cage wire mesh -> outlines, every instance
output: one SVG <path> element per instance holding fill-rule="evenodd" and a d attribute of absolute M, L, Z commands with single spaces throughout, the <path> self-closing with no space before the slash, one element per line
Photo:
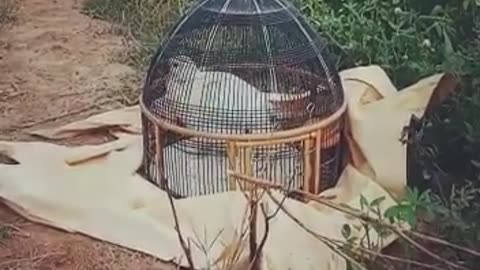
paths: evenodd
<path fill-rule="evenodd" d="M 322 135 L 313 140 L 300 139 L 267 144 L 269 134 L 276 132 L 302 128 L 331 118 L 345 106 L 344 94 L 338 73 L 325 50 L 327 44 L 309 25 L 297 9 L 290 3 L 284 0 L 204 0 L 191 5 L 164 40 L 152 60 L 141 98 L 144 139 L 144 171 L 147 179 L 164 188 L 167 182 L 169 189 L 179 197 L 202 195 L 225 191 L 233 188 L 226 171 L 230 168 L 248 172 L 253 176 L 282 184 L 289 188 L 302 188 L 316 183 L 306 183 L 305 171 L 322 179 L 318 192 L 334 185 L 339 175 L 343 118 L 340 116 L 322 129 Z M 252 134 L 265 134 L 265 144 L 259 143 L 249 148 L 237 146 L 233 157 L 228 148 L 237 142 L 247 141 Z M 230 141 L 219 136 L 196 136 L 197 133 L 219 135 L 238 135 Z M 305 157 L 316 153 L 317 164 L 311 164 Z"/>

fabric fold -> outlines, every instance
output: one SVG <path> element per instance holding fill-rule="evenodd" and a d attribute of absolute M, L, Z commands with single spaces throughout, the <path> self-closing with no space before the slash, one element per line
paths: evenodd
<path fill-rule="evenodd" d="M 144 179 L 137 172 L 142 160 L 142 143 L 140 113 L 138 105 L 97 115 L 56 129 L 35 131 L 35 135 L 51 139 L 63 139 L 102 130 L 109 132 L 119 139 L 104 144 L 69 147 L 42 142 L 0 142 L 0 152 L 18 161 L 15 165 L 0 164 L 0 197 L 13 209 L 30 220 L 68 231 L 82 234 L 149 254 L 166 261 L 174 261 L 183 266 L 188 266 L 179 243 L 167 194 Z M 402 131 L 412 115 L 422 117 L 432 94 L 443 76 L 439 74 L 428 77 L 405 89 L 397 91 L 384 71 L 379 66 L 365 66 L 340 72 L 348 105 L 346 130 L 350 162 L 343 171 L 337 185 L 321 194 L 332 202 L 360 209 L 360 198 L 364 197 L 370 201 L 384 197 L 379 206 L 382 212 L 394 205 L 396 199 L 401 198 L 406 184 L 406 147 L 400 141 Z M 244 234 L 248 227 L 248 202 L 241 192 L 227 192 L 175 201 L 182 234 L 192 243 L 192 255 L 198 268 L 224 265 L 235 250 L 243 250 L 236 264 L 237 270 L 245 265 L 248 255 L 247 241 Z M 339 252 L 306 231 L 286 214 L 280 210 L 269 224 L 269 233 L 262 255 L 262 269 L 309 269 L 346 270 L 346 260 Z M 321 236 L 343 242 L 342 228 L 347 223 L 354 228 L 361 224 L 359 220 L 315 202 L 306 204 L 287 198 L 283 206 L 305 226 Z M 261 200 L 271 213 L 276 210 L 276 204 L 265 195 Z M 260 212 L 257 226 L 258 240 L 263 237 L 265 226 Z M 396 239 L 394 235 L 381 241 L 384 247 Z M 376 243 L 381 240 L 372 230 L 371 241 Z M 365 231 L 353 229 L 352 236 L 361 236 Z M 275 193 L 276 198 L 281 199 L 282 195 Z"/>

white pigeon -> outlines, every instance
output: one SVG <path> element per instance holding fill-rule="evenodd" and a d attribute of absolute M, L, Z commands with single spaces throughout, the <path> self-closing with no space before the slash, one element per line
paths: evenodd
<path fill-rule="evenodd" d="M 177 111 L 186 127 L 191 127 L 201 131 L 207 125 L 210 127 L 204 131 L 232 132 L 242 132 L 247 129 L 255 132 L 255 129 L 250 127 L 256 124 L 255 121 L 260 121 L 258 117 L 263 115 L 278 116 L 282 115 L 281 108 L 272 104 L 276 102 L 292 101 L 306 98 L 309 94 L 309 92 L 298 94 L 270 93 L 262 92 L 252 85 L 235 75 L 227 72 L 211 71 L 203 71 L 198 68 L 194 61 L 185 56 L 177 56 L 169 60 L 170 69 L 169 78 L 167 82 L 167 89 L 165 98 L 172 101 L 180 101 L 189 106 L 186 108 L 199 108 L 195 115 L 191 118 L 200 119 L 205 119 L 200 123 L 196 123 L 188 117 L 183 116 L 181 111 Z M 218 112 L 228 113 L 227 123 L 220 123 L 219 120 L 213 121 Z M 224 125 L 235 128 L 233 130 L 225 130 Z M 210 119 L 213 120 L 210 122 L 204 122 Z M 271 129 L 274 129 L 273 122 Z M 191 113 L 187 111 L 186 114 Z"/>
<path fill-rule="evenodd" d="M 272 105 L 281 100 L 283 105 L 291 101 L 306 98 L 309 93 L 295 94 L 267 93 L 261 91 L 236 75 L 227 72 L 209 71 L 202 71 L 189 57 L 179 56 L 169 60 L 169 73 L 166 88 L 165 99 L 175 103 L 180 102 L 188 108 L 196 108 L 195 113 L 178 108 L 170 112 L 187 128 L 212 132 L 238 133 L 248 129 L 254 132 L 255 116 L 274 114 L 282 114 L 281 109 Z M 173 181 L 172 185 L 180 189 L 182 185 L 174 180 L 186 179 L 191 192 L 183 191 L 185 196 L 190 193 L 197 195 L 218 191 L 226 188 L 228 184 L 228 177 L 226 169 L 228 165 L 228 159 L 224 154 L 216 155 L 207 154 L 206 149 L 212 147 L 218 148 L 218 141 L 198 138 L 187 138 L 185 142 L 199 145 L 198 149 L 190 149 L 189 152 L 185 151 L 183 143 L 170 145 L 165 153 L 165 158 L 169 160 L 176 160 L 174 165 L 165 167 L 165 177 Z M 278 160 L 272 160 L 265 158 L 251 160 L 256 175 L 266 179 L 273 177 L 285 184 L 297 170 L 289 171 L 293 164 L 301 165 L 302 159 L 297 149 L 292 148 L 293 153 Z M 219 110 L 230 115 L 222 123 L 216 114 Z M 227 125 L 234 130 L 226 130 Z M 271 130 L 275 129 L 272 122 Z M 199 119 L 203 119 L 200 123 Z"/>

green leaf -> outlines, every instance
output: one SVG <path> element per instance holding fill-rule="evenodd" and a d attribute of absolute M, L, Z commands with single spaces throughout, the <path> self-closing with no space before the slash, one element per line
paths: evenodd
<path fill-rule="evenodd" d="M 349 239 L 351 235 L 351 229 L 350 225 L 346 224 L 344 224 L 342 228 L 342 232 L 341 230 L 342 235 L 345 239 Z"/>
<path fill-rule="evenodd" d="M 405 211 L 403 217 L 404 215 L 405 220 L 410 226 L 414 227 L 416 224 L 416 217 L 415 212 L 411 209 L 407 209 L 409 210 Z"/>
<path fill-rule="evenodd" d="M 428 195 L 424 192 L 422 193 L 420 193 L 420 194 L 417 201 L 417 206 L 421 206 L 427 202 L 428 200 Z"/>
<path fill-rule="evenodd" d="M 370 204 L 371 207 L 379 206 L 386 198 L 387 197 L 383 196 L 381 197 L 380 197 L 376 199 L 373 200 Z"/>
<path fill-rule="evenodd" d="M 435 16 L 440 15 L 440 14 L 443 10 L 442 6 L 437 4 L 437 5 L 434 6 L 431 12 L 431 15 Z"/>
<path fill-rule="evenodd" d="M 386 210 L 384 214 L 385 218 L 393 219 L 398 217 L 401 211 L 401 210 L 400 206 L 392 206 Z"/>
<path fill-rule="evenodd" d="M 369 206 L 367 199 L 362 195 L 360 197 L 360 202 L 361 210 L 365 210 L 364 209 Z"/>
<path fill-rule="evenodd" d="M 400 0 L 394 0 L 391 2 L 395 5 L 396 5 L 400 4 Z"/>
<path fill-rule="evenodd" d="M 453 48 L 452 43 L 445 29 L 443 29 L 444 43 L 444 52 L 446 56 L 450 55 L 454 53 L 454 49 Z"/>
<path fill-rule="evenodd" d="M 415 214 L 415 212 L 411 205 L 407 204 L 399 205 L 393 206 L 386 210 L 384 214 L 385 217 L 390 219 L 395 218 L 398 220 L 406 221 L 407 215 L 409 215 L 409 212 Z"/>

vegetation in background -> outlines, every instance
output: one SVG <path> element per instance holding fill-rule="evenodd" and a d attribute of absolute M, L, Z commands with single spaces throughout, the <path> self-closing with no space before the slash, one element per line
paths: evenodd
<path fill-rule="evenodd" d="M 15 0 L 2 0 L 0 3 L 0 31 L 6 25 L 14 20 L 16 15 L 17 7 Z"/>
<path fill-rule="evenodd" d="M 391 77 L 396 85 L 401 88 L 416 81 L 420 78 L 438 71 L 451 70 L 457 71 L 462 68 L 464 60 L 460 52 L 461 44 L 457 41 L 466 39 L 468 32 L 462 28 L 457 20 L 462 12 L 468 13 L 463 8 L 448 4 L 432 4 L 439 1 L 377 0 L 326 0 L 322 1 L 312 0 L 301 0 L 300 7 L 312 24 L 332 41 L 331 45 L 338 58 L 338 64 L 340 69 L 361 65 L 377 64 L 383 67 Z M 477 8 L 467 7 L 469 11 Z M 428 6 L 425 2 L 432 3 Z"/>
<path fill-rule="evenodd" d="M 385 197 L 376 198 L 369 203 L 365 197 L 360 197 L 360 209 L 356 209 L 357 213 L 361 213 L 360 224 L 351 226 L 346 224 L 341 228 L 345 243 L 342 248 L 353 260 L 347 261 L 348 269 L 373 269 L 377 270 L 406 269 L 418 270 L 423 269 L 435 269 L 440 270 L 447 269 L 475 269 L 480 257 L 480 225 L 478 221 L 480 205 L 478 201 L 480 189 L 466 185 L 459 189 L 453 189 L 447 201 L 430 191 L 420 192 L 415 188 L 407 190 L 405 198 L 396 205 L 384 210 L 380 207 Z M 376 252 L 383 241 L 394 233 L 398 238 L 396 246 L 397 251 L 393 253 L 381 254 Z M 409 224 L 412 229 L 403 231 L 401 224 Z M 380 237 L 372 238 L 375 234 Z M 359 240 L 359 244 L 353 244 Z"/>
<path fill-rule="evenodd" d="M 412 158 L 416 165 L 409 182 L 413 188 L 409 196 L 397 206 L 388 211 L 388 218 L 403 220 L 418 227 L 427 226 L 429 232 L 450 242 L 476 250 L 480 249 L 480 31 L 479 0 L 295 0 L 295 2 L 314 26 L 330 40 L 330 48 L 336 55 L 336 61 L 339 69 L 362 65 L 376 64 L 385 69 L 397 87 L 401 88 L 435 72 L 453 72 L 462 77 L 461 93 L 450 99 L 425 120 L 413 143 L 417 146 Z M 132 58 L 134 64 L 143 69 L 168 29 L 190 0 L 167 1 L 151 0 L 86 0 L 85 12 L 95 17 L 116 22 L 124 26 L 128 35 L 137 42 Z M 449 260 L 458 262 L 467 268 L 474 269 L 473 263 L 479 260 L 445 249 L 435 251 Z"/>
<path fill-rule="evenodd" d="M 360 65 L 377 64 L 384 68 L 399 88 L 403 87 L 435 72 L 454 72 L 462 77 L 461 93 L 449 100 L 425 120 L 414 141 L 416 152 L 410 157 L 416 164 L 412 179 L 408 179 L 410 185 L 421 189 L 422 193 L 414 192 L 396 207 L 391 209 L 387 213 L 418 227 L 425 227 L 428 232 L 450 242 L 476 250 L 480 249 L 480 120 L 480 45 L 480 19 L 478 12 L 480 1 L 450 1 L 432 0 L 424 1 L 402 0 L 383 1 L 377 0 L 326 0 L 322 1 L 301 0 L 301 8 L 312 23 L 332 41 L 331 47 L 338 57 L 337 63 L 340 69 Z M 475 269 L 474 263 L 478 261 L 478 257 L 465 255 L 444 248 L 435 251 L 447 260 L 458 262 L 468 269 Z M 412 257 L 425 256 L 420 251 L 412 255 Z M 400 269 L 406 266 L 401 264 Z"/>

